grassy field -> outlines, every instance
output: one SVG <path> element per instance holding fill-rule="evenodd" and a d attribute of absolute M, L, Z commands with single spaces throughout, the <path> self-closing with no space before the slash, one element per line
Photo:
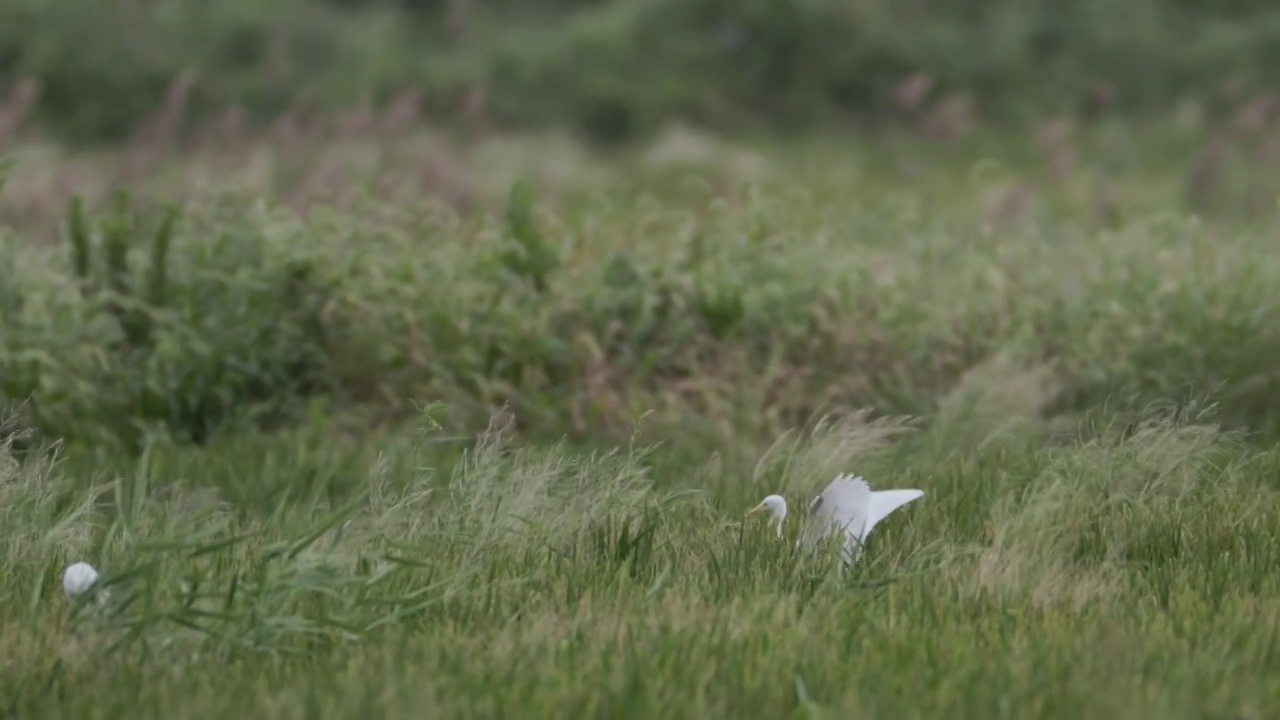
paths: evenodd
<path fill-rule="evenodd" d="M 1276 456 L 1280 286 L 1274 182 L 1261 141 L 1220 147 L 1178 130 L 1109 125 L 1057 140 L 977 135 L 958 145 L 895 137 L 748 148 L 674 131 L 643 152 L 599 159 L 558 138 L 492 139 L 453 155 L 433 136 L 266 142 L 170 157 L 138 173 L 128 210 L 106 190 L 138 164 L 138 152 L 87 157 L 33 144 L 18 148 L 0 204 L 0 394 L 13 405 L 0 458 L 3 629 L 0 702 L 11 717 L 749 717 L 1269 718 L 1280 701 L 1280 458 Z M 862 473 L 875 488 L 917 487 L 927 495 L 883 522 L 858 566 L 841 576 L 827 555 L 801 556 L 745 510 L 773 491 L 791 500 L 790 539 L 807 502 L 838 472 Z M 104 601 L 66 602 L 59 574 L 78 559 L 103 572 Z"/>

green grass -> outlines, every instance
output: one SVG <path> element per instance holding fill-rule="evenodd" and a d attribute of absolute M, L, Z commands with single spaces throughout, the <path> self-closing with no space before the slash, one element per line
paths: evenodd
<path fill-rule="evenodd" d="M 23 215 L 23 202 L 0 203 L 0 398 L 21 409 L 0 431 L 1 705 L 13 717 L 562 717 L 1263 717 L 1280 699 L 1276 628 L 1280 613 L 1280 468 L 1277 414 L 1280 284 L 1274 208 L 1251 202 L 1275 181 L 1266 166 L 1226 165 L 1198 216 L 1187 208 L 1185 168 L 1170 158 L 1196 141 L 1115 125 L 1079 140 L 1080 166 L 1054 181 L 1031 145 L 1012 138 L 951 148 L 892 138 L 749 150 L 689 136 L 671 142 L 697 162 L 662 160 L 672 147 L 604 161 L 566 145 L 510 140 L 469 148 L 459 164 L 478 181 L 470 209 L 422 199 L 422 165 L 440 151 L 430 136 L 176 158 L 156 168 L 127 206 L 111 200 L 111 157 L 98 158 L 80 208 Z M 842 576 L 829 555 L 797 556 L 792 543 L 806 502 L 839 472 L 862 473 L 875 488 L 916 487 L 928 493 L 879 525 L 861 562 Z M 36 198 L 69 161 L 19 151 L 5 198 Z M 77 559 L 98 566 L 109 594 L 102 604 L 66 602 L 58 576 Z M 796 507 L 783 541 L 744 511 L 774 491 Z M 296 202 L 310 163 L 333 166 L 334 196 Z M 1035 190 L 1020 212 L 1006 198 L 1021 183 Z M 161 200 L 179 210 L 168 231 Z"/>
<path fill-rule="evenodd" d="M 1051 440 L 1043 428 L 983 426 L 981 443 L 946 442 L 954 429 L 975 433 L 973 416 L 924 425 L 853 417 L 785 438 L 755 466 L 713 461 L 662 463 L 663 448 L 627 448 L 595 455 L 521 444 L 499 423 L 462 457 L 412 435 L 335 448 L 321 432 L 301 431 L 199 451 L 157 444 L 133 464 L 5 466 L 3 535 L 6 554 L 3 685 L 6 707 L 21 717 L 215 717 L 277 713 L 284 717 L 562 716 L 566 711 L 589 717 L 1077 717 L 1092 714 L 1260 718 L 1280 697 L 1278 645 L 1280 500 L 1275 453 L 1251 450 L 1192 411 L 1155 410 L 1130 426 L 1091 425 L 1080 439 Z M 841 577 L 827 556 L 804 557 L 741 512 L 776 488 L 802 503 L 838 471 L 855 467 L 880 487 L 920 486 L 928 495 L 885 521 L 855 570 Z M 56 572 L 83 557 L 104 570 L 105 604 L 62 602 Z"/>

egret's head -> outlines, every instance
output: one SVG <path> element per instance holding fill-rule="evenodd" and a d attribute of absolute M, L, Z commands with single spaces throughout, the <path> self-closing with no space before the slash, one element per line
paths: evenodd
<path fill-rule="evenodd" d="M 65 569 L 63 576 L 63 585 L 66 596 L 70 598 L 89 590 L 98 580 L 98 572 L 90 565 L 83 562 L 78 562 Z"/>
<path fill-rule="evenodd" d="M 777 523 L 781 523 L 787 513 L 787 505 L 785 499 L 779 495 L 772 494 L 767 496 L 756 506 L 747 512 L 748 516 L 757 514 L 763 512 L 769 513 Z"/>

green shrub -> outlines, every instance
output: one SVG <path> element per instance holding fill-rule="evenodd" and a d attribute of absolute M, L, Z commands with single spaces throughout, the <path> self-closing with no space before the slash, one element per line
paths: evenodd
<path fill-rule="evenodd" d="M 1131 213 L 1111 230 L 1087 230 L 1068 204 L 995 227 L 972 211 L 974 191 L 963 173 L 939 173 L 905 203 L 900 184 L 845 174 L 838 163 L 782 170 L 753 188 L 740 183 L 729 201 L 714 193 L 646 196 L 593 193 L 544 204 L 528 184 L 513 185 L 498 212 L 462 219 L 422 206 L 374 198 L 300 215 L 240 195 L 196 194 L 173 216 L 143 205 L 69 209 L 65 243 L 54 249 L 22 241 L 7 244 L 0 265 L 0 390 L 9 404 L 28 400 L 26 422 L 53 437 L 112 436 L 135 445 L 150 431 L 203 442 L 231 423 L 271 428 L 323 398 L 386 422 L 405 415 L 417 401 L 451 406 L 451 432 L 475 427 L 496 406 L 510 406 L 526 433 L 591 441 L 629 436 L 647 412 L 646 433 L 762 437 L 841 407 L 923 415 L 964 403 L 974 382 L 996 374 L 1023 392 L 1020 415 L 1068 415 L 1127 398 L 1138 404 L 1210 394 L 1220 402 L 1220 421 L 1269 433 L 1279 430 L 1268 399 L 1280 384 L 1273 358 L 1280 339 L 1267 319 L 1275 314 L 1280 267 L 1266 259 L 1272 222 L 1196 221 Z"/>
<path fill-rule="evenodd" d="M 138 217 L 122 192 L 113 208 L 94 218 L 76 197 L 68 210 L 65 247 L 57 254 L 66 264 L 43 271 L 28 265 L 9 279 L 24 302 L 6 314 L 3 341 L 3 391 L 10 399 L 31 399 L 42 430 L 56 437 L 105 432 L 133 444 L 146 432 L 156 428 L 199 443 L 224 422 L 251 410 L 277 412 L 283 399 L 325 387 L 326 328 L 321 316 L 335 286 L 323 259 L 306 251 L 297 227 L 272 225 L 266 215 L 251 220 L 252 207 L 214 204 L 180 218 L 173 208 L 148 224 Z"/>

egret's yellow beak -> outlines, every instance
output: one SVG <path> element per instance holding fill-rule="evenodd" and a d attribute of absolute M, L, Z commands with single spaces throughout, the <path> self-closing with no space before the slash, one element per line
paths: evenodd
<path fill-rule="evenodd" d="M 747 511 L 745 515 L 750 516 L 762 512 L 765 508 L 764 503 L 762 502 L 753 508 Z"/>

